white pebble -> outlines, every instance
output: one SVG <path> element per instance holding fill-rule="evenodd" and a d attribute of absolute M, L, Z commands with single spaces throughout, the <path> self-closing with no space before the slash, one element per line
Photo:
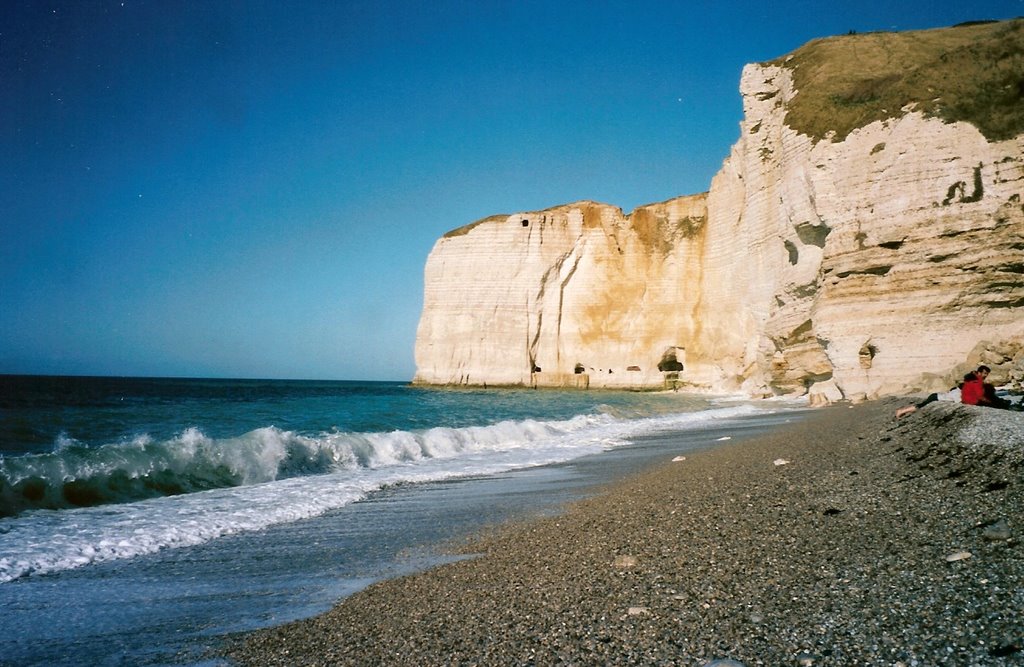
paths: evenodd
<path fill-rule="evenodd" d="M 636 557 L 629 555 L 621 555 L 614 557 L 613 566 L 617 568 L 628 568 L 635 567 L 638 562 Z"/>

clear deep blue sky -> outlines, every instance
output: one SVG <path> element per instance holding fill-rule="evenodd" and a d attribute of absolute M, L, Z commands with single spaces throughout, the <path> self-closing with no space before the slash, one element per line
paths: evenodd
<path fill-rule="evenodd" d="M 818 0 L 669 2 L 305 2 L 48 1 L 3 0 L 0 4 L 0 373 L 72 374 L 408 380 L 414 372 L 413 348 L 422 299 L 422 269 L 432 245 L 444 232 L 491 214 L 533 210 L 582 199 L 605 201 L 624 209 L 706 189 L 737 136 L 742 107 L 737 89 L 742 65 L 783 55 L 815 37 L 863 31 L 920 29 L 1024 15 L 1024 0 L 836 2 Z"/>

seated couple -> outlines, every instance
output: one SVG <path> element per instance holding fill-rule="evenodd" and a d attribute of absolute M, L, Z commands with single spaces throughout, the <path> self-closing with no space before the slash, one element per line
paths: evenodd
<path fill-rule="evenodd" d="M 962 384 L 957 388 L 952 389 L 950 394 L 959 391 L 961 403 L 972 405 L 977 405 L 1005 409 L 1011 409 L 1011 402 L 996 396 L 994 385 L 985 382 L 992 369 L 982 364 L 977 370 L 967 373 Z M 903 407 L 896 411 L 896 417 L 899 418 L 914 412 L 925 405 L 942 399 L 937 393 L 933 393 L 917 404 Z"/>
<path fill-rule="evenodd" d="M 975 372 L 965 375 L 963 384 L 961 388 L 961 402 L 970 405 L 980 405 L 1004 409 L 1010 408 L 1011 402 L 996 396 L 994 386 L 985 381 L 992 370 L 987 366 L 981 364 Z"/>

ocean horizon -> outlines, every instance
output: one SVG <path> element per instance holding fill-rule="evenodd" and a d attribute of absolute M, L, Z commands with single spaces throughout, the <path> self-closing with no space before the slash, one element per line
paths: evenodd
<path fill-rule="evenodd" d="M 669 392 L 579 391 L 424 387 L 393 381 L 259 380 L 60 376 L 0 376 L 0 597 L 10 629 L 0 641 L 0 653 L 15 664 L 204 664 L 206 653 L 229 634 L 314 615 L 373 581 L 445 562 L 436 546 L 496 523 L 550 510 L 602 483 L 683 450 L 711 446 L 726 434 L 789 419 L 799 405 Z"/>

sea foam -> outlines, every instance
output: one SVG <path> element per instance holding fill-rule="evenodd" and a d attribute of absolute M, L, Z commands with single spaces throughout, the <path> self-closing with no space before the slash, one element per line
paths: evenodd
<path fill-rule="evenodd" d="M 762 411 L 750 406 L 734 406 L 700 412 L 627 420 L 604 415 L 585 415 L 562 421 L 508 421 L 486 426 L 369 433 L 326 432 L 311 437 L 271 427 L 257 429 L 236 438 L 212 439 L 192 428 L 163 443 L 144 438 L 87 450 L 73 445 L 48 454 L 0 459 L 0 474 L 5 495 L 21 494 L 28 484 L 44 485 L 43 499 L 65 509 L 30 509 L 1 520 L 0 582 L 178 547 L 199 544 L 223 536 L 317 516 L 358 500 L 385 486 L 488 474 L 560 462 L 625 444 L 628 437 L 663 430 L 698 428 L 706 422 Z M 67 490 L 77 484 L 84 500 L 97 500 L 96 506 L 68 508 Z"/>

